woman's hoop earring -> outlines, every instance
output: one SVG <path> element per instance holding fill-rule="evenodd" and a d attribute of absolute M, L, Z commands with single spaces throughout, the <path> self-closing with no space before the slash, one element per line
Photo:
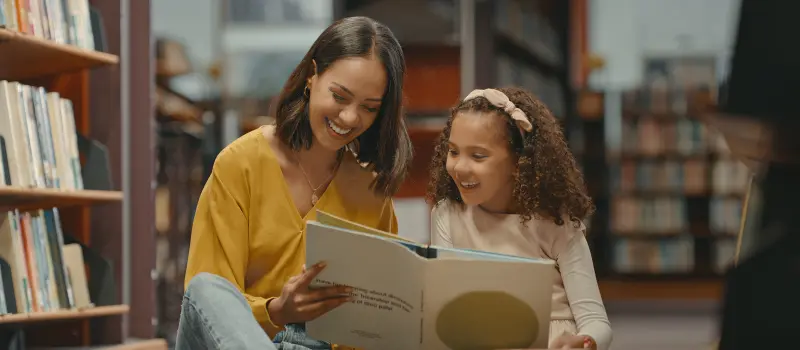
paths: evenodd
<path fill-rule="evenodd" d="M 310 89 L 308 85 L 306 85 L 303 92 L 304 98 L 305 96 L 308 100 L 310 97 Z"/>

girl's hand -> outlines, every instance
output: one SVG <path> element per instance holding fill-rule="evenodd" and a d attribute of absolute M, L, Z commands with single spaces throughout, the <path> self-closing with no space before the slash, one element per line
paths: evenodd
<path fill-rule="evenodd" d="M 549 349 L 582 349 L 587 348 L 592 349 L 596 349 L 596 344 L 592 338 L 587 336 L 581 336 L 572 334 L 564 333 L 553 341 Z"/>
<path fill-rule="evenodd" d="M 283 286 L 281 296 L 267 304 L 267 309 L 273 324 L 284 325 L 292 323 L 303 323 L 314 319 L 341 305 L 350 300 L 351 287 L 337 286 L 309 289 L 309 285 L 314 279 L 325 267 L 325 263 L 318 263 L 307 270 L 304 266 L 302 274 L 293 277 Z"/>

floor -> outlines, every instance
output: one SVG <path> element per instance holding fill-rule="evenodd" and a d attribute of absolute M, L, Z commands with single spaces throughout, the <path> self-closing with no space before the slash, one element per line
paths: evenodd
<path fill-rule="evenodd" d="M 717 331 L 717 310 L 715 304 L 705 303 L 677 303 L 627 302 L 621 303 L 605 302 L 614 334 L 614 338 L 610 350 L 713 350 Z"/>
<path fill-rule="evenodd" d="M 714 305 L 707 303 L 658 304 L 641 302 L 640 303 L 614 304 L 607 305 L 608 312 L 614 334 L 611 350 L 692 350 L 696 349 L 709 350 L 713 348 L 717 332 L 717 311 Z"/>

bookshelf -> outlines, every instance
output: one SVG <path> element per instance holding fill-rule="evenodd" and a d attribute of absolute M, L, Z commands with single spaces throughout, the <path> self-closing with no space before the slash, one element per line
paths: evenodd
<path fill-rule="evenodd" d="M 565 59 L 568 55 L 567 30 L 569 2 L 544 0 L 530 1 L 508 0 L 476 1 L 474 15 L 475 37 L 473 42 L 475 55 L 475 88 L 500 87 L 514 85 L 523 87 L 533 92 L 551 107 L 554 114 L 566 125 L 571 115 L 568 106 L 572 104 Z M 442 129 L 451 107 L 461 98 L 461 43 L 443 42 L 439 44 L 412 45 L 404 44 L 408 74 L 405 91 L 410 134 L 415 147 L 415 155 L 408 179 L 396 196 L 401 197 L 419 198 L 424 196 L 429 175 L 428 170 L 435 141 Z"/>
<path fill-rule="evenodd" d="M 620 148 L 609 149 L 605 139 L 609 132 L 604 126 L 603 104 L 608 102 L 601 92 L 584 92 L 586 105 L 596 105 L 592 108 L 579 108 L 582 119 L 581 141 L 572 147 L 581 157 L 590 192 L 598 208 L 590 227 L 589 235 L 603 298 L 611 300 L 654 299 L 694 299 L 717 300 L 721 295 L 721 276 L 733 259 L 742 206 L 749 179 L 749 172 L 743 164 L 732 158 L 720 135 L 710 131 L 698 118 L 692 103 L 694 96 L 709 94 L 705 87 L 645 87 L 607 96 L 621 95 L 622 112 L 619 121 Z"/>
<path fill-rule="evenodd" d="M 118 202 L 123 200 L 123 193 L 119 191 L 82 190 L 74 191 L 66 191 L 54 189 L 38 188 L 2 187 L 0 190 L 0 210 L 6 211 L 15 209 L 22 210 L 29 210 L 44 209 L 56 207 L 83 206 L 97 204 L 101 204 L 105 202 Z"/>
<path fill-rule="evenodd" d="M 98 83 L 104 91 L 119 91 L 113 80 L 99 79 L 95 72 L 114 68 L 120 61 L 118 56 L 105 52 L 105 29 L 115 34 L 120 15 L 111 11 L 104 27 L 98 10 L 86 0 L 66 2 L 5 2 L 0 33 L 0 130 L 4 143 L 0 197 L 1 216 L 0 237 L 3 242 L 2 294 L 0 312 L 0 347 L 16 350 L 58 346 L 118 345 L 122 349 L 167 349 L 164 341 L 150 340 L 134 344 L 124 344 L 123 320 L 132 309 L 120 301 L 118 293 L 124 286 L 115 266 L 119 263 L 117 251 L 121 250 L 122 230 L 119 212 L 128 195 L 119 190 L 119 181 L 102 181 L 102 175 L 118 175 L 120 161 L 114 147 L 109 147 L 106 138 L 96 136 L 115 132 L 118 114 L 98 113 L 92 92 Z M 114 104 L 113 100 L 102 98 L 104 102 Z"/>
<path fill-rule="evenodd" d="M 570 8 L 573 4 L 568 1 L 536 0 L 538 1 L 499 0 L 486 3 L 481 10 L 490 13 L 487 17 L 491 31 L 487 39 L 491 49 L 488 55 L 494 66 L 494 76 L 490 85 L 499 86 L 521 86 L 531 91 L 549 107 L 552 113 L 566 125 L 570 122 L 571 111 L 569 106 L 573 105 L 569 76 L 568 60 L 570 47 L 568 34 L 570 18 Z"/>
<path fill-rule="evenodd" d="M 62 310 L 46 312 L 27 313 L 15 314 L 9 314 L 0 316 L 0 324 L 19 324 L 26 323 L 45 322 L 63 320 L 73 320 L 85 318 L 90 318 L 114 315 L 121 315 L 127 313 L 129 309 L 128 305 L 113 305 L 111 306 L 100 306 L 83 309 L 71 310 Z"/>
<path fill-rule="evenodd" d="M 606 137 L 604 121 L 604 98 L 602 93 L 594 91 L 577 91 L 576 96 L 576 113 L 578 118 L 568 126 L 570 130 L 568 142 L 578 164 L 583 172 L 588 192 L 595 205 L 595 213 L 585 224 L 588 232 L 587 237 L 595 264 L 595 269 L 598 276 L 604 276 L 607 270 L 608 250 L 607 242 L 609 222 L 609 172 L 606 157 Z"/>
<path fill-rule="evenodd" d="M 157 323 L 156 334 L 173 347 L 179 324 L 184 288 L 184 278 L 193 217 L 203 185 L 211 171 L 210 164 L 204 161 L 207 150 L 212 147 L 214 138 L 209 136 L 214 128 L 213 124 L 203 124 L 203 114 L 215 112 L 200 101 L 194 101 L 172 88 L 171 80 L 193 72 L 185 47 L 181 44 L 166 38 L 157 38 L 156 66 L 160 68 L 155 71 L 157 99 L 155 116 L 157 121 L 156 148 L 157 153 L 155 201 L 156 213 L 156 293 L 157 307 L 155 316 Z"/>
<path fill-rule="evenodd" d="M 118 63 L 118 57 L 107 53 L 97 52 L 53 42 L 53 41 L 7 29 L 0 28 L 0 69 L 0 74 L 7 80 L 16 81 L 39 77 L 78 71 Z"/>

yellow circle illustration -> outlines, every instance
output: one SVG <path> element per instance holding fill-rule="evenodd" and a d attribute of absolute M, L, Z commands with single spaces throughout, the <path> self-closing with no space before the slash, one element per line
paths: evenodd
<path fill-rule="evenodd" d="M 535 311 L 527 304 L 521 300 L 507 293 L 500 291 L 477 291 L 460 295 L 445 304 L 439 313 L 436 322 L 436 331 L 441 341 L 452 350 L 469 350 L 511 348 L 526 348 L 532 345 L 538 337 L 539 321 Z"/>

